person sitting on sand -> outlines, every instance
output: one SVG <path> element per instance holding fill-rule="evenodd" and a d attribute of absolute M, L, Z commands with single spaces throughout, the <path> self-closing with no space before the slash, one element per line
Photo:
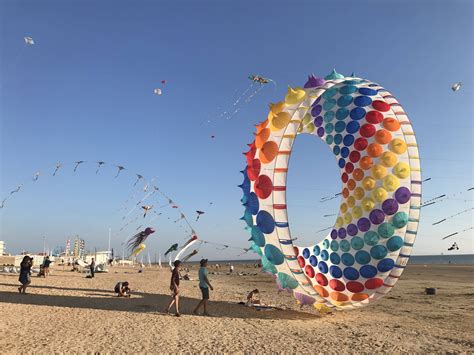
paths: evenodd
<path fill-rule="evenodd" d="M 33 264 L 33 258 L 30 257 L 26 255 L 23 259 L 20 265 L 20 271 L 19 280 L 22 285 L 18 288 L 19 292 L 24 294 L 26 293 L 26 289 L 31 282 L 31 268 Z"/>
<path fill-rule="evenodd" d="M 172 300 L 171 298 L 170 304 L 169 304 L 167 309 L 167 313 L 170 314 L 171 307 L 175 304 L 176 311 L 175 315 L 178 317 L 180 316 L 179 307 L 179 286 L 180 282 L 179 265 L 182 263 L 178 260 L 177 259 L 174 263 L 174 268 L 172 271 L 170 286 L 171 294 Z"/>
<path fill-rule="evenodd" d="M 207 311 L 207 306 L 209 298 L 209 287 L 212 291 L 213 288 L 209 281 L 208 276 L 207 278 L 208 273 L 206 268 L 208 260 L 203 258 L 200 262 L 200 268 L 198 273 L 199 275 L 199 287 L 201 291 L 202 295 L 202 300 L 198 304 L 192 313 L 196 314 L 202 305 L 204 310 L 204 315 L 208 316 L 210 315 Z"/>
<path fill-rule="evenodd" d="M 246 305 L 250 307 L 261 304 L 260 301 L 260 297 L 259 290 L 257 289 L 255 289 L 249 293 L 247 297 L 247 301 Z"/>
<path fill-rule="evenodd" d="M 131 291 L 129 287 L 129 283 L 126 281 L 122 282 L 118 282 L 115 287 L 114 290 L 114 292 L 118 294 L 118 297 L 125 297 L 130 298 L 131 296 Z"/>

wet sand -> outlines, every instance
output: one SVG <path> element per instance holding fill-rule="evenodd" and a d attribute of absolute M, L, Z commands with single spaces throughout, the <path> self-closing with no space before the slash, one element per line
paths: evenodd
<path fill-rule="evenodd" d="M 267 275 L 209 275 L 215 291 L 211 292 L 210 317 L 190 315 L 200 296 L 197 281 L 182 281 L 181 318 L 173 317 L 164 313 L 169 297 L 169 270 L 152 268 L 138 274 L 137 268 L 112 267 L 108 274 L 96 274 L 95 279 L 86 279 L 83 274 L 68 271 L 60 266 L 52 269 L 53 274 L 46 279 L 33 276 L 28 295 L 18 295 L 18 275 L 0 274 L 0 353 L 5 354 L 24 352 L 102 352 L 106 353 L 135 352 L 201 352 L 205 351 L 238 352 L 298 352 L 307 353 L 330 352 L 474 352 L 474 266 L 409 265 L 392 292 L 379 301 L 363 309 L 321 315 L 311 306 L 300 309 L 291 295 L 277 292 L 273 279 Z M 260 289 L 262 302 L 284 308 L 276 311 L 257 311 L 238 304 L 254 288 Z M 116 298 L 113 291 L 116 281 L 129 281 L 135 293 L 131 299 Z M 257 273 L 257 269 L 237 266 L 235 272 Z M 437 294 L 431 297 L 423 293 L 426 287 L 437 287 Z M 193 279 L 197 279 L 197 268 L 193 267 L 190 274 Z"/>

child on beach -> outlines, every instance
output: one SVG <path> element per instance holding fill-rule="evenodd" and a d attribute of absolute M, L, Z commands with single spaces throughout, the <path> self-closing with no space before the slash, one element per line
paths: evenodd
<path fill-rule="evenodd" d="M 19 292 L 24 294 L 26 293 L 26 289 L 31 282 L 31 268 L 33 264 L 33 258 L 26 256 L 25 255 L 20 265 L 20 271 L 19 280 L 22 285 L 18 288 Z"/>
<path fill-rule="evenodd" d="M 182 263 L 178 260 L 177 259 L 174 263 L 174 268 L 172 272 L 170 284 L 171 296 L 172 298 L 169 305 L 167 309 L 167 313 L 170 314 L 171 307 L 175 304 L 176 312 L 175 316 L 180 317 L 179 308 L 179 285 L 180 281 L 179 266 Z"/>
<path fill-rule="evenodd" d="M 206 268 L 208 260 L 203 258 L 200 262 L 199 277 L 199 285 L 202 295 L 202 300 L 198 304 L 192 313 L 196 314 L 202 305 L 204 309 L 204 315 L 209 316 L 211 315 L 207 311 L 207 306 L 209 298 L 209 287 L 212 291 L 213 288 L 209 281 L 208 276 L 207 278 L 208 273 Z"/>

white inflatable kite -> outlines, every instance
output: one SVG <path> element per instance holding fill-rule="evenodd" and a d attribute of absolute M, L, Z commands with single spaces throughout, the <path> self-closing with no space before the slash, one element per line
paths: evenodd
<path fill-rule="evenodd" d="M 251 233 L 252 249 L 260 254 L 264 271 L 274 274 L 280 288 L 292 291 L 300 304 L 312 304 L 318 309 L 329 307 L 348 309 L 364 306 L 382 297 L 392 289 L 407 265 L 418 228 L 421 198 L 421 172 L 416 139 L 408 117 L 396 99 L 381 86 L 364 79 L 344 76 L 334 71 L 323 79 L 311 76 L 303 88 L 289 88 L 285 100 L 271 106 L 267 120 L 257 125 L 256 137 L 246 154 L 247 164 L 242 185 L 245 213 L 242 217 Z M 312 134 L 326 142 L 339 167 L 342 185 L 340 210 L 334 225 L 325 239 L 315 244 L 305 247 L 295 246 L 291 236 L 287 212 L 286 197 L 288 164 L 294 141 L 299 134 Z"/>

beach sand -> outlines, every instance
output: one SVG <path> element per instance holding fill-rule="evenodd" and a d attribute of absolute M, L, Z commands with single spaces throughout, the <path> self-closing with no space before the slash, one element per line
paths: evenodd
<path fill-rule="evenodd" d="M 32 284 L 27 295 L 18 295 L 18 275 L 0 275 L 0 353 L 39 352 L 101 352 L 105 353 L 130 352 L 201 352 L 205 351 L 238 352 L 298 352 L 307 353 L 330 352 L 336 353 L 357 352 L 474 352 L 474 266 L 409 265 L 392 292 L 379 301 L 359 310 L 320 315 L 311 305 L 300 310 L 290 294 L 277 292 L 273 278 L 264 274 L 244 276 L 232 275 L 209 275 L 215 291 L 211 293 L 210 312 L 214 317 L 195 316 L 190 313 L 201 295 L 196 281 L 182 281 L 181 318 L 173 317 L 164 313 L 169 297 L 169 269 L 149 268 L 139 274 L 137 268 L 112 267 L 108 274 L 96 274 L 95 279 L 86 279 L 83 274 L 68 271 L 60 266 L 52 268 L 52 275 L 46 279 L 32 276 Z M 254 288 L 260 289 L 262 302 L 286 309 L 273 311 L 259 311 L 237 304 Z M 116 298 L 113 289 L 116 281 L 129 281 L 136 294 L 130 299 Z M 258 273 L 257 269 L 236 265 L 236 272 Z M 437 287 L 437 295 L 430 296 L 424 294 L 425 287 Z M 197 266 L 191 269 L 191 277 L 197 279 Z"/>

